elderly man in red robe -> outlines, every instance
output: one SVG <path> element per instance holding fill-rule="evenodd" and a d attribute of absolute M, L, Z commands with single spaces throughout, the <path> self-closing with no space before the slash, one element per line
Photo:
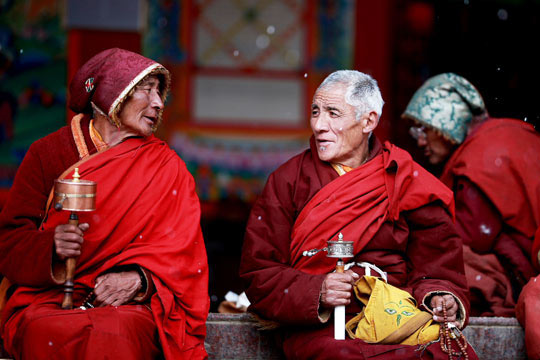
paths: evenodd
<path fill-rule="evenodd" d="M 313 132 L 310 149 L 292 158 L 271 174 L 261 196 L 253 207 L 248 223 L 241 262 L 240 273 L 247 286 L 246 292 L 251 302 L 250 309 L 266 324 L 270 322 L 280 328 L 279 339 L 287 359 L 382 358 L 447 358 L 439 342 L 418 345 L 390 344 L 370 344 L 360 339 L 335 340 L 333 321 L 328 320 L 334 306 L 346 305 L 347 319 L 361 311 L 361 305 L 352 292 L 353 284 L 370 269 L 371 274 L 385 278 L 389 284 L 408 292 L 421 309 L 430 312 L 435 323 L 445 320 L 461 327 L 467 322 L 469 306 L 462 257 L 462 243 L 454 228 L 452 194 L 444 185 L 413 161 L 408 153 L 387 142 L 382 144 L 373 134 L 382 112 L 383 101 L 376 81 L 368 75 L 355 71 L 343 70 L 330 74 L 319 87 L 313 98 L 310 123 Z M 325 248 L 327 240 L 336 240 L 340 232 L 347 241 L 353 241 L 354 257 L 350 261 L 351 268 L 343 273 L 333 272 L 337 261 L 320 252 L 313 257 L 304 256 L 309 250 Z M 474 352 L 468 347 L 469 358 L 476 358 Z"/>
<path fill-rule="evenodd" d="M 478 90 L 466 79 L 453 73 L 444 73 L 428 79 L 414 95 L 402 116 L 416 121 L 420 127 L 413 127 L 411 132 L 432 165 L 444 165 L 441 180 L 455 192 L 457 230 L 464 240 L 465 269 L 471 293 L 471 309 L 473 316 L 517 316 L 526 329 L 526 345 L 530 358 L 540 359 L 540 329 L 535 325 L 540 305 L 540 290 L 536 276 L 539 265 L 538 246 L 533 250 L 533 240 L 540 225 L 540 136 L 531 125 L 520 120 L 491 118 L 486 110 L 484 102 Z"/>
<path fill-rule="evenodd" d="M 3 282 L 7 302 L 2 310 L 1 331 L 5 349 L 17 359 L 101 359 L 108 358 L 131 359 L 206 359 L 204 345 L 205 323 L 209 305 L 207 286 L 208 278 L 206 254 L 199 224 L 200 210 L 193 179 L 176 153 L 153 135 L 161 120 L 164 100 L 169 87 L 170 74 L 163 66 L 138 54 L 120 49 L 108 49 L 94 56 L 77 72 L 70 85 L 70 106 L 77 114 L 69 125 L 33 143 L 18 171 L 6 205 L 0 217 L 0 271 L 10 283 Z M 80 214 L 79 226 L 68 224 L 69 211 L 57 211 L 49 205 L 55 178 L 70 178 L 77 167 L 82 179 L 97 182 L 96 211 Z M 72 310 L 61 310 L 64 276 L 64 259 L 77 257 Z"/>

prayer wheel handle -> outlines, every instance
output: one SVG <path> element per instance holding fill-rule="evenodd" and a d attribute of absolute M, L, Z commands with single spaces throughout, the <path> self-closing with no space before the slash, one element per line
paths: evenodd
<path fill-rule="evenodd" d="M 73 179 L 59 179 L 55 180 L 54 195 L 54 207 L 56 211 L 66 210 L 71 211 L 68 223 L 75 226 L 79 226 L 79 220 L 77 212 L 82 211 L 94 211 L 96 203 L 96 183 L 92 181 L 80 179 L 78 168 L 74 169 Z M 64 285 L 64 298 L 61 305 L 62 309 L 73 309 L 73 303 L 74 279 L 76 264 L 76 257 L 66 258 L 66 277 Z"/>
<path fill-rule="evenodd" d="M 73 302 L 74 280 L 74 276 L 76 265 L 76 257 L 71 257 L 66 259 L 66 279 L 64 285 L 64 296 L 63 301 L 61 307 L 65 310 L 71 310 L 73 307 Z M 70 217 L 68 223 L 72 225 L 78 226 L 79 221 L 76 212 L 71 212 Z"/>

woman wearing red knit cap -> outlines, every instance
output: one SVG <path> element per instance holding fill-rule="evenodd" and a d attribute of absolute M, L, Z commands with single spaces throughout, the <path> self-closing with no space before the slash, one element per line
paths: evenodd
<path fill-rule="evenodd" d="M 205 323 L 209 305 L 207 286 L 208 278 L 206 253 L 199 223 L 200 209 L 193 179 L 176 153 L 153 135 L 161 120 L 164 99 L 169 88 L 170 74 L 162 65 L 140 55 L 121 49 L 109 49 L 94 56 L 77 72 L 70 85 L 69 105 L 77 114 L 69 125 L 33 143 L 19 169 L 5 207 L 0 216 L 0 273 L 4 275 L 5 305 L 2 310 L 1 331 L 5 349 L 17 359 L 100 359 L 104 358 L 141 359 L 161 358 L 172 359 L 201 359 L 207 357 L 204 347 Z M 79 213 L 79 226 L 68 225 L 68 212 L 47 208 L 49 195 L 57 178 L 71 178 L 76 166 L 82 178 L 97 182 L 96 212 Z M 77 256 L 72 310 L 61 310 L 64 259 Z"/>

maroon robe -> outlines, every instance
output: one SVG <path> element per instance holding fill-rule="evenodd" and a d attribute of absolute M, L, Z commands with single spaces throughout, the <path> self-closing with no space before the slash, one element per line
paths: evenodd
<path fill-rule="evenodd" d="M 490 119 L 473 130 L 452 156 L 446 165 L 441 180 L 454 190 L 456 202 L 456 226 L 463 239 L 464 244 L 470 246 L 472 251 L 467 250 L 466 263 L 466 272 L 472 295 L 472 314 L 478 316 L 514 316 L 514 306 L 522 287 L 537 273 L 532 260 L 537 256 L 531 253 L 534 234 L 540 225 L 540 136 L 531 125 L 519 120 L 509 119 Z"/>
<path fill-rule="evenodd" d="M 516 316 L 525 329 L 526 346 L 529 358 L 540 359 L 540 332 L 536 325 L 540 303 L 540 288 L 537 274 L 539 245 L 533 249 L 533 239 L 540 226 L 540 135 L 530 124 L 514 119 L 490 119 L 472 131 L 446 164 L 441 180 L 455 190 L 457 228 L 464 241 L 472 250 L 465 250 L 465 269 L 471 292 L 472 314 L 482 316 Z"/>
<path fill-rule="evenodd" d="M 152 137 L 129 139 L 118 145 L 79 163 L 81 176 L 98 181 L 97 210 L 91 213 L 80 213 L 81 222 L 90 222 L 91 228 L 85 235 L 85 240 L 75 276 L 74 305 L 79 306 L 94 284 L 96 277 L 119 267 L 138 266 L 145 268 L 156 290 L 150 302 L 85 310 L 60 310 L 62 287 L 56 285 L 51 274 L 53 241 L 52 234 L 56 225 L 66 222 L 67 212 L 49 211 L 47 220 L 38 231 L 39 220 L 24 212 L 13 218 L 13 212 L 23 211 L 10 201 L 17 198 L 44 210 L 48 192 L 40 193 L 41 184 L 50 182 L 60 175 L 53 172 L 53 178 L 40 176 L 38 161 L 50 155 L 52 159 L 61 158 L 64 146 L 73 142 L 72 132 L 65 128 L 35 143 L 31 148 L 17 175 L 15 190 L 2 216 L 1 246 L 7 256 L 0 260 L 0 269 L 16 286 L 3 311 L 3 335 L 7 350 L 17 358 L 30 359 L 117 357 L 139 359 L 150 359 L 160 355 L 162 346 L 164 358 L 206 358 L 204 347 L 205 323 L 208 307 L 206 257 L 199 222 L 199 204 L 194 192 L 194 183 L 183 163 L 163 142 Z M 28 259 L 28 254 L 36 247 L 42 254 L 30 259 L 35 264 L 27 269 L 16 265 Z M 25 183 L 25 178 L 35 178 L 35 183 Z M 60 167 L 61 161 L 57 161 L 58 167 L 51 170 L 67 170 Z M 137 181 L 130 186 L 126 186 L 126 180 Z M 15 226 L 20 217 L 27 221 Z M 27 195 L 36 195 L 35 203 L 30 199 Z M 88 128 L 88 122 L 84 122 L 83 128 Z"/>
<path fill-rule="evenodd" d="M 313 196 L 338 176 L 330 164 L 319 160 L 312 142 L 311 149 L 291 159 L 270 175 L 262 195 L 252 209 L 247 228 L 240 269 L 240 274 L 247 286 L 246 292 L 251 303 L 250 310 L 265 319 L 276 321 L 282 325 L 281 340 L 285 355 L 289 358 L 334 358 L 338 357 L 361 358 L 365 355 L 394 356 L 398 358 L 418 358 L 417 347 L 398 345 L 371 345 L 359 340 L 338 341 L 333 339 L 333 323 L 321 324 L 319 317 L 319 299 L 321 286 L 326 273 L 311 274 L 292 268 L 290 251 L 292 229 L 299 214 Z M 384 221 L 373 237 L 351 261 L 372 263 L 388 273 L 388 282 L 413 294 L 418 303 L 422 304 L 428 294 L 440 291 L 455 294 L 463 306 L 462 311 L 468 312 L 467 288 L 463 268 L 461 240 L 457 235 L 450 215 L 440 201 L 435 201 L 419 208 L 401 212 L 396 218 Z M 377 139 L 372 139 L 368 161 L 381 153 L 381 146 Z M 438 346 L 428 346 L 424 354 L 428 358 L 440 356 L 445 357 Z M 348 317 L 359 311 L 359 304 L 353 300 L 347 308 Z M 415 177 L 415 181 L 422 181 L 423 174 Z M 399 168 L 386 171 L 403 171 Z"/>

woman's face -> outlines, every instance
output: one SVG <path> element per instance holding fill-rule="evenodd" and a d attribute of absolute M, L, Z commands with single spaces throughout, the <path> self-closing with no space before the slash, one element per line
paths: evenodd
<path fill-rule="evenodd" d="M 149 136 L 154 132 L 157 127 L 160 113 L 164 106 L 161 98 L 159 77 L 154 76 L 150 76 L 137 85 L 133 94 L 125 103 L 119 115 L 119 119 L 121 124 L 121 129 L 125 130 L 136 135 Z"/>
<path fill-rule="evenodd" d="M 417 140 L 417 145 L 424 150 L 424 154 L 428 159 L 431 164 L 436 165 L 441 164 L 447 160 L 452 153 L 455 146 L 449 141 L 435 131 L 431 129 L 425 129 L 425 136 L 419 136 Z"/>

